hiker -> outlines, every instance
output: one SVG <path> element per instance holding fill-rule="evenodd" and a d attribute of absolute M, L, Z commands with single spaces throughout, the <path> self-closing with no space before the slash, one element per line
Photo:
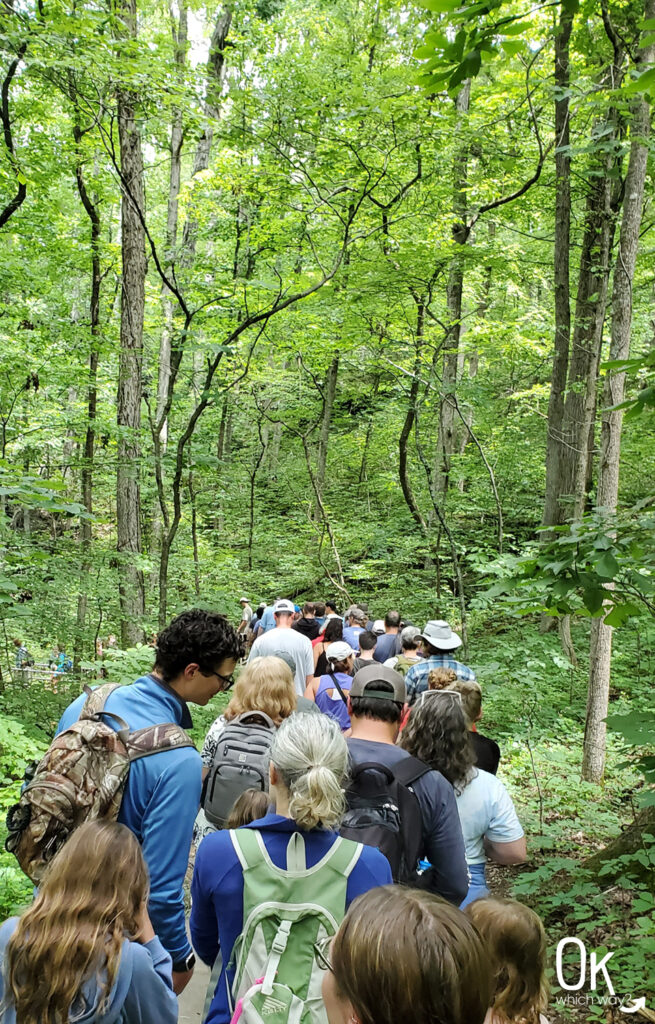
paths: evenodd
<path fill-rule="evenodd" d="M 494 775 L 497 774 L 501 753 L 499 745 L 492 739 L 480 733 L 477 729 L 477 724 L 482 718 L 482 697 L 481 688 L 476 681 L 465 682 L 457 679 L 450 682 L 449 687 L 461 694 L 462 700 L 462 708 L 469 732 L 469 740 L 472 744 L 475 755 L 477 767 Z"/>
<path fill-rule="evenodd" d="M 338 641 L 327 646 L 326 655 L 328 668 L 326 673 L 313 681 L 306 689 L 305 697 L 314 700 L 318 708 L 337 722 L 344 733 L 349 732 L 351 726 L 347 703 L 347 694 L 352 683 L 352 671 L 355 651 L 344 641 Z"/>
<path fill-rule="evenodd" d="M 193 841 L 197 844 L 203 836 L 225 825 L 235 799 L 245 790 L 255 786 L 261 791 L 268 791 L 268 756 L 275 729 L 296 710 L 297 704 L 293 672 L 280 657 L 265 656 L 248 663 L 241 672 L 227 708 L 210 726 L 201 751 L 203 784 L 202 805 L 194 824 Z"/>
<path fill-rule="evenodd" d="M 34 660 L 21 638 L 13 638 L 13 644 L 15 648 L 15 657 L 14 664 L 16 669 L 20 670 L 31 666 L 34 664 Z"/>
<path fill-rule="evenodd" d="M 422 656 L 419 652 L 418 648 L 421 641 L 420 634 L 420 630 L 416 626 L 409 625 L 404 627 L 400 634 L 400 643 L 401 649 L 399 654 L 384 661 L 384 665 L 393 669 L 405 677 L 410 668 L 422 660 Z"/>
<path fill-rule="evenodd" d="M 358 637 L 360 649 L 359 656 L 355 659 L 353 667 L 353 673 L 356 673 L 361 668 L 365 667 L 373 662 L 378 638 L 372 631 L 365 630 Z"/>
<path fill-rule="evenodd" d="M 176 1024 L 179 1010 L 172 987 L 171 959 L 156 936 L 147 912 L 148 876 L 140 845 L 130 829 L 113 821 L 92 821 L 82 824 L 48 865 L 33 903 L 20 916 L 8 919 L 0 929 L 0 1017 L 4 1024 L 75 1021 L 79 1024 L 102 1024 L 120 1020 L 130 1024 Z"/>
<path fill-rule="evenodd" d="M 227 830 L 242 827 L 262 818 L 267 814 L 270 803 L 268 792 L 252 788 L 243 791 L 234 802 L 225 826 Z"/>
<path fill-rule="evenodd" d="M 314 673 L 314 663 L 311 642 L 307 638 L 292 628 L 294 613 L 294 605 L 289 600 L 279 600 L 274 607 L 275 628 L 257 637 L 250 651 L 249 660 L 261 655 L 277 655 L 281 652 L 286 652 L 291 655 L 296 665 L 295 674 L 296 692 L 302 696 Z"/>
<path fill-rule="evenodd" d="M 428 689 L 428 675 L 431 669 L 444 667 L 454 669 L 458 678 L 467 681 L 475 680 L 475 675 L 469 667 L 457 661 L 452 657 L 452 653 L 462 645 L 462 640 L 450 627 L 447 622 L 440 620 L 430 620 L 419 635 L 422 645 L 423 660 L 410 667 L 405 676 L 408 696 L 411 704 L 418 694 Z"/>
<path fill-rule="evenodd" d="M 241 606 L 241 619 L 236 630 L 239 634 L 246 633 L 250 625 L 250 623 L 253 617 L 253 611 L 248 601 L 248 597 L 242 597 L 239 602 Z"/>
<path fill-rule="evenodd" d="M 322 632 L 325 624 L 326 616 L 326 607 L 325 602 L 320 601 L 318 602 L 314 602 L 314 610 L 315 620 L 319 628 L 319 632 Z"/>
<path fill-rule="evenodd" d="M 367 629 L 367 614 L 363 609 L 356 606 L 351 606 L 346 614 L 347 616 L 347 624 L 343 630 L 343 639 L 359 654 L 359 635 Z"/>
<path fill-rule="evenodd" d="M 385 614 L 384 623 L 384 631 L 383 635 L 378 637 L 376 648 L 374 656 L 375 660 L 382 664 L 389 658 L 400 654 L 401 646 L 399 634 L 401 618 L 400 613 L 395 610 L 390 610 Z"/>
<path fill-rule="evenodd" d="M 265 606 L 255 631 L 255 639 L 267 632 L 275 628 L 275 624 L 274 610 L 275 604 L 281 600 L 280 598 L 276 598 L 274 602 L 271 605 Z"/>
<path fill-rule="evenodd" d="M 433 866 L 433 872 L 425 881 L 426 886 L 452 903 L 459 904 L 467 895 L 468 881 L 464 844 L 452 785 L 430 765 L 408 757 L 406 751 L 395 745 L 406 704 L 406 691 L 403 676 L 374 662 L 358 672 L 352 682 L 348 699 L 352 733 L 347 741 L 351 762 L 351 783 L 347 793 L 349 809 L 343 820 L 342 832 L 351 837 L 361 831 L 361 841 L 380 840 L 396 874 L 395 880 L 415 882 L 418 861 L 426 857 Z M 386 826 L 386 809 L 392 802 L 399 810 L 395 830 Z M 380 818 L 379 832 L 371 832 L 369 826 Z M 376 799 L 366 802 L 372 792 Z"/>
<path fill-rule="evenodd" d="M 318 678 L 327 672 L 327 661 L 326 652 L 329 645 L 342 640 L 343 634 L 343 626 L 341 618 L 329 618 L 327 621 L 323 639 L 313 644 L 314 676 Z"/>
<path fill-rule="evenodd" d="M 487 951 L 477 931 L 460 911 L 432 894 L 414 889 L 394 886 L 375 889 L 357 899 L 346 915 L 334 940 L 319 950 L 325 970 L 322 992 L 329 1024 L 398 1024 L 402 1022 L 440 1022 L 450 1024 L 483 1024 L 492 991 L 492 972 Z"/>
<path fill-rule="evenodd" d="M 149 911 L 156 932 L 173 961 L 173 984 L 178 994 L 190 980 L 195 960 L 185 930 L 183 883 L 186 871 L 194 821 L 200 800 L 202 761 L 194 747 L 162 750 L 133 761 L 117 817 L 140 838 L 150 876 Z M 200 609 L 191 609 L 180 614 L 158 635 L 154 669 L 130 685 L 117 687 L 106 699 L 105 709 L 125 720 L 131 730 L 171 722 L 187 729 L 193 727 L 187 701 L 205 706 L 213 696 L 232 686 L 232 675 L 241 652 L 241 644 L 236 631 L 224 616 Z M 56 732 L 60 733 L 78 720 L 87 698 L 84 693 L 70 705 L 61 718 Z"/>
<path fill-rule="evenodd" d="M 476 901 L 466 908 L 466 914 L 476 927 L 490 957 L 494 983 L 491 1002 L 484 1024 L 549 1024 L 543 1012 L 547 1009 L 549 990 L 546 968 L 547 941 L 542 922 L 534 911 L 513 899 L 490 898 Z"/>
<path fill-rule="evenodd" d="M 499 864 L 517 864 L 526 861 L 526 839 L 510 796 L 502 782 L 493 775 L 474 766 L 475 755 L 471 746 L 460 693 L 444 690 L 425 692 L 413 708 L 407 725 L 402 734 L 401 743 L 404 749 L 442 774 L 453 785 L 463 833 L 470 876 L 469 889 L 462 906 L 488 895 L 485 874 L 486 855 Z"/>
<path fill-rule="evenodd" d="M 319 634 L 319 625 L 315 616 L 315 608 L 314 604 L 310 602 L 306 602 L 302 608 L 302 615 L 293 624 L 292 628 L 306 637 L 311 641 L 317 638 Z"/>
<path fill-rule="evenodd" d="M 229 1024 L 234 1006 L 250 988 L 246 1001 L 253 1001 L 261 1017 L 261 1002 L 266 1002 L 265 1019 L 272 1024 L 299 1019 L 310 981 L 315 1005 L 320 991 L 320 968 L 312 949 L 316 940 L 333 933 L 330 921 L 340 922 L 348 906 L 360 893 L 391 881 L 389 865 L 379 851 L 340 838 L 335 831 L 343 811 L 343 783 L 348 761 L 346 743 L 337 724 L 324 716 L 296 714 L 285 720 L 276 732 L 271 749 L 270 794 L 276 810 L 259 821 L 233 831 L 218 831 L 202 840 L 198 849 L 191 888 L 192 900 L 190 927 L 193 945 L 203 962 L 213 966 L 214 993 L 206 1024 Z M 307 909 L 297 924 L 292 924 L 300 906 Z M 234 946 L 239 937 L 239 945 L 233 962 Z"/>

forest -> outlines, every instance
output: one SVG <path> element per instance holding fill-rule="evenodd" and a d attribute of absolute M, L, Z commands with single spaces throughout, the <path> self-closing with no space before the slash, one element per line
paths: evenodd
<path fill-rule="evenodd" d="M 504 773 L 528 835 L 530 864 L 503 872 L 498 884 L 539 911 L 549 932 L 554 1020 L 626 1020 L 619 1006 L 646 997 L 633 1019 L 655 1021 L 655 716 L 651 694 L 655 659 L 655 309 L 652 98 L 655 94 L 655 0 L 199 0 L 3 0 L 0 4 L 0 646 L 0 810 L 14 803 L 26 761 L 46 748 L 62 709 L 98 671 L 100 644 L 109 679 L 128 683 L 152 663 L 151 637 L 181 609 L 203 605 L 240 621 L 239 597 L 269 604 L 277 597 L 367 602 L 374 619 L 397 607 L 408 622 L 445 618 L 465 638 L 465 656 L 483 687 L 485 731 L 502 744 Z M 555 974 L 555 945 L 570 934 L 610 960 L 612 985 L 567 992 Z M 8 854 L 1 853 L 0 904 L 4 916 L 29 896 L 29 885 Z M 15 662 L 16 639 L 45 667 L 59 647 L 72 669 L 53 687 L 47 669 L 26 681 Z M 200 741 L 221 698 L 193 718 Z"/>

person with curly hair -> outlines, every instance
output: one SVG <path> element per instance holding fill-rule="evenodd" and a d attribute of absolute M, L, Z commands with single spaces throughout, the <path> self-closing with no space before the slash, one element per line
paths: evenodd
<path fill-rule="evenodd" d="M 177 1024 L 178 1004 L 172 988 L 171 959 L 156 936 L 147 912 L 148 874 L 139 842 L 128 828 L 111 820 L 83 823 L 48 865 L 35 900 L 21 916 L 8 919 L 0 929 L 0 1019 L 6 1024 L 62 1024 L 68 1020 L 77 1024 Z"/>
<path fill-rule="evenodd" d="M 141 843 L 150 876 L 149 912 L 156 932 L 173 961 L 173 983 L 179 993 L 190 980 L 195 962 L 185 929 L 183 883 L 187 867 L 194 821 L 200 800 L 202 761 L 194 747 L 188 746 L 159 751 L 132 763 L 117 820 L 132 830 Z M 127 722 L 130 730 L 172 722 L 186 729 L 193 727 L 188 702 L 204 706 L 218 693 L 231 687 L 233 673 L 242 650 L 242 640 L 225 616 L 201 609 L 191 609 L 180 614 L 157 636 L 154 668 L 130 685 L 119 687 L 107 696 L 105 709 Z M 62 732 L 78 720 L 87 697 L 84 693 L 65 710 L 56 732 Z M 106 721 L 113 725 L 116 720 L 108 717 Z"/>
<path fill-rule="evenodd" d="M 503 783 L 493 775 L 475 766 L 475 754 L 469 740 L 467 722 L 463 711 L 461 694 L 451 690 L 429 690 L 422 693 L 401 736 L 400 745 L 411 754 L 442 774 L 454 788 L 465 845 L 470 877 L 469 891 L 461 906 L 488 895 L 485 874 L 486 855 L 499 864 L 517 864 L 526 861 L 526 839 L 511 798 Z"/>

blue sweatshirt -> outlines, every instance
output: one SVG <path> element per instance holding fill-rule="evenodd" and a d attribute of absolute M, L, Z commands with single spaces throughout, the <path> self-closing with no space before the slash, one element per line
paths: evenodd
<path fill-rule="evenodd" d="M 228 831 L 218 831 L 204 838 L 198 847 L 192 883 L 192 907 L 190 923 L 192 941 L 199 958 L 213 966 L 220 948 L 223 964 L 205 1024 L 228 1024 L 231 1015 L 228 1006 L 225 969 L 230 959 L 234 944 L 243 927 L 243 872 Z M 377 849 L 365 846 L 348 879 L 346 894 L 346 909 L 357 896 L 373 888 L 393 882 L 388 861 Z M 277 867 L 286 868 L 287 847 L 292 834 L 300 830 L 293 820 L 270 813 L 263 818 L 245 827 L 259 830 L 270 858 Z M 303 832 L 307 867 L 312 867 L 327 853 L 337 838 L 336 832 L 319 829 Z"/>
<path fill-rule="evenodd" d="M 171 959 L 156 937 L 144 945 L 124 939 L 118 971 L 106 1008 L 100 1013 L 99 1006 L 101 994 L 95 974 L 84 983 L 72 1008 L 70 1018 L 77 1024 L 176 1024 L 178 1017 L 178 1001 L 172 989 Z M 14 917 L 5 922 L 0 929 L 0 1006 L 4 1007 L 0 1018 L 3 1024 L 16 1024 L 15 1008 L 9 1000 L 5 1003 L 5 958 L 7 945 L 20 920 Z"/>
<path fill-rule="evenodd" d="M 188 862 L 193 825 L 200 801 L 202 764 L 199 753 L 191 747 L 163 751 L 134 761 L 130 770 L 118 817 L 136 836 L 141 844 L 150 875 L 150 894 L 148 910 L 155 931 L 175 963 L 191 953 L 185 927 L 183 884 Z M 150 725 L 173 722 L 188 730 L 192 724 L 187 705 L 172 689 L 151 675 L 138 678 L 134 684 L 117 689 L 107 698 L 106 709 L 125 719 L 132 731 Z M 87 697 L 83 693 L 64 712 L 57 728 L 58 734 L 77 720 Z M 115 725 L 109 717 L 106 723 Z"/>

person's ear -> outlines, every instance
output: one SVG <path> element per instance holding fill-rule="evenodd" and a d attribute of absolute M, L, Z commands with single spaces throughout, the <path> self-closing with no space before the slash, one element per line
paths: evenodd
<path fill-rule="evenodd" d="M 196 663 L 190 663 L 184 668 L 183 674 L 186 679 L 192 679 L 199 670 L 199 665 Z"/>
<path fill-rule="evenodd" d="M 347 699 L 347 706 L 349 715 L 352 715 L 352 703 L 351 698 L 348 694 Z"/>

